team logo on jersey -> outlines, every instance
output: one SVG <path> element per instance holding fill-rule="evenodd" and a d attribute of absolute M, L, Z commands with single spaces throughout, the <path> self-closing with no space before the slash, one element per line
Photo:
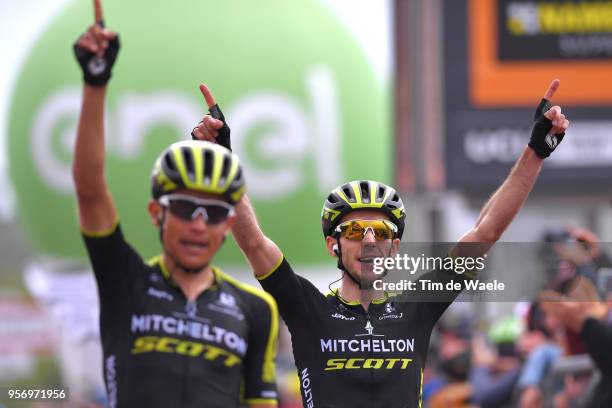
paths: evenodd
<path fill-rule="evenodd" d="M 349 316 L 345 315 L 348 314 L 349 310 L 344 304 L 340 303 L 336 306 L 336 308 L 338 312 L 331 314 L 330 316 L 334 318 L 342 320 L 351 321 L 355 320 L 357 318 L 354 316 Z"/>
<path fill-rule="evenodd" d="M 173 295 L 165 291 L 156 289 L 152 287 L 148 287 L 147 295 L 160 299 L 163 299 L 168 301 L 172 301 L 173 299 Z"/>
<path fill-rule="evenodd" d="M 218 300 L 214 303 L 210 303 L 208 306 L 209 309 L 225 314 L 229 315 L 239 320 L 244 320 L 244 315 L 237 304 L 235 297 L 231 294 L 224 292 L 220 292 Z"/>
<path fill-rule="evenodd" d="M 400 319 L 403 317 L 403 313 L 401 311 L 398 315 L 397 310 L 395 307 L 392 303 L 386 303 L 385 308 L 385 314 L 384 314 L 378 318 L 379 320 L 394 319 Z"/>
<path fill-rule="evenodd" d="M 223 292 L 220 293 L 219 303 L 227 307 L 233 308 L 237 308 L 235 297 L 230 294 Z"/>
<path fill-rule="evenodd" d="M 351 321 L 357 319 L 353 316 L 346 316 L 342 314 L 338 313 L 335 313 L 330 316 L 337 319 Z"/>
<path fill-rule="evenodd" d="M 217 345 L 217 348 L 208 348 L 211 354 L 219 354 L 218 348 L 229 350 L 241 357 L 245 355 L 247 350 L 247 341 L 237 333 L 226 328 L 212 323 L 205 323 L 203 319 L 197 317 L 193 318 L 186 318 L 155 314 L 145 314 L 141 315 L 132 315 L 131 322 L 131 332 L 144 334 L 136 340 L 131 354 L 156 351 L 161 352 L 170 352 L 170 345 L 173 344 L 179 354 L 185 352 L 185 347 L 189 349 L 194 347 L 200 350 L 193 355 L 199 355 L 203 352 L 202 341 Z M 188 302 L 187 308 L 189 314 L 196 311 L 195 302 Z M 191 344 L 183 344 L 183 340 L 188 342 Z"/>
<path fill-rule="evenodd" d="M 364 328 L 366 328 L 365 329 L 367 333 L 358 334 L 354 335 L 358 337 L 365 336 L 380 337 L 384 337 L 384 335 L 380 334 L 373 334 L 374 328 L 369 320 L 368 320 Z"/>
<path fill-rule="evenodd" d="M 405 370 L 413 363 L 413 359 L 407 358 L 331 358 L 333 359 L 328 359 L 324 371 L 340 370 L 351 369 L 349 370 L 360 369 L 373 369 L 377 370 L 382 369 L 398 369 Z"/>

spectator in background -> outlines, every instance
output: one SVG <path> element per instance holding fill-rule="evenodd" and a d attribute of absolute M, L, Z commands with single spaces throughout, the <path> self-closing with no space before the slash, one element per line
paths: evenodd
<path fill-rule="evenodd" d="M 544 247 L 543 258 L 547 265 L 547 269 L 551 278 L 549 288 L 564 294 L 574 293 L 573 296 L 578 296 L 584 300 L 599 300 L 599 296 L 604 296 L 608 284 L 605 280 L 606 272 L 604 268 L 609 267 L 612 263 L 607 254 L 602 250 L 599 239 L 592 231 L 582 228 L 571 226 L 559 229 L 548 230 L 544 235 L 543 241 L 553 243 L 552 247 L 549 245 Z M 564 328 L 566 354 L 570 355 L 585 354 L 586 350 L 581 340 L 579 333 L 569 328 Z"/>
<path fill-rule="evenodd" d="M 470 352 L 471 322 L 466 316 L 455 315 L 447 317 L 439 323 L 435 343 L 435 354 L 430 361 L 435 362 L 435 373 L 430 370 L 428 381 L 428 387 L 424 387 L 424 399 L 431 408 L 454 406 L 464 406 L 469 402 L 472 392 L 472 387 L 468 380 L 470 369 L 471 350 Z"/>
<path fill-rule="evenodd" d="M 609 304 L 580 297 L 581 293 L 576 291 L 569 296 L 553 291 L 547 291 L 542 294 L 542 298 L 547 300 L 543 305 L 548 313 L 554 316 L 568 328 L 579 333 L 587 351 L 601 372 L 601 378 L 593 392 L 587 407 L 612 407 L 612 354 L 610 350 L 612 346 L 612 322 Z M 558 406 L 570 406 L 571 401 L 558 400 Z"/>
<path fill-rule="evenodd" d="M 560 229 L 555 229 L 545 232 L 543 242 L 553 243 L 552 251 L 546 248 L 544 259 L 552 279 L 551 288 L 563 292 L 567 291 L 565 286 L 571 285 L 572 279 L 578 276 L 582 276 L 592 281 L 593 285 L 599 285 L 600 269 L 612 266 L 612 260 L 601 248 L 600 241 L 596 234 L 587 229 L 571 226 Z"/>
<path fill-rule="evenodd" d="M 495 346 L 493 350 L 482 335 L 475 335 L 472 341 L 472 363 L 470 371 L 470 382 L 472 386 L 471 402 L 482 408 L 512 406 L 512 395 L 520 373 L 521 368 L 516 348 L 516 341 L 522 330 L 520 321 L 513 317 L 500 319 L 494 323 L 489 331 L 489 341 Z"/>
<path fill-rule="evenodd" d="M 527 331 L 519 338 L 518 347 L 525 360 L 517 383 L 520 394 L 520 400 L 519 405 L 524 408 L 540 407 L 544 406 L 544 397 L 542 389 L 543 382 L 554 360 L 563 354 L 562 344 L 566 344 L 563 336 L 562 325 L 555 316 L 546 313 L 539 302 L 534 302 L 530 309 L 527 320 Z"/>

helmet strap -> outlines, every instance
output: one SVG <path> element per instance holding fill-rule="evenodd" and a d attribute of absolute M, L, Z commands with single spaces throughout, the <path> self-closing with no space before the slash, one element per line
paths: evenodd
<path fill-rule="evenodd" d="M 162 213 L 160 217 L 158 217 L 159 223 L 159 238 L 162 245 L 163 248 L 164 246 L 164 242 L 163 237 L 164 233 L 164 229 L 166 214 L 166 209 L 162 207 Z"/>
<path fill-rule="evenodd" d="M 333 252 L 335 252 L 338 258 L 337 264 L 337 268 L 342 271 L 361 289 L 362 289 L 362 285 L 361 284 L 345 266 L 342 261 L 342 251 L 340 242 L 340 238 L 338 235 L 337 240 L 337 249 Z"/>

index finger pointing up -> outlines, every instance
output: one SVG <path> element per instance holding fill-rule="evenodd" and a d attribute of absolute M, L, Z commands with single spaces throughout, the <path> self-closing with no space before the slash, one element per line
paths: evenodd
<path fill-rule="evenodd" d="M 560 79 L 554 79 L 549 86 L 546 92 L 543 97 L 545 99 L 549 101 L 551 100 L 554 94 L 558 88 L 560 83 Z"/>
<path fill-rule="evenodd" d="M 103 21 L 103 13 L 102 9 L 101 0 L 94 0 L 94 11 L 95 23 L 99 23 Z"/>
<path fill-rule="evenodd" d="M 204 97 L 209 108 L 210 108 L 216 105 L 216 103 L 215 99 L 210 90 L 205 84 L 200 84 L 199 88 L 201 92 Z"/>

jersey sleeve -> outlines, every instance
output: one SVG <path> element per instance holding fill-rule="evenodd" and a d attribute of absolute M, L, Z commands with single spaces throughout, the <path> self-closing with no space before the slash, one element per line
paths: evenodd
<path fill-rule="evenodd" d="M 138 270 L 135 265 L 143 263 L 140 257 L 125 240 L 118 222 L 111 230 L 101 233 L 92 233 L 81 231 L 96 280 L 100 302 L 101 311 L 112 311 L 120 307 L 122 301 L 129 296 L 130 288 L 130 278 L 128 271 Z"/>
<path fill-rule="evenodd" d="M 295 273 L 284 256 L 279 265 L 266 274 L 257 278 L 265 291 L 269 293 L 276 300 L 281 316 L 286 323 L 291 326 L 296 322 L 303 322 L 309 315 L 312 305 L 309 306 L 309 300 L 315 299 L 323 296 L 320 292 L 311 282 Z"/>
<path fill-rule="evenodd" d="M 400 301 L 412 302 L 417 301 L 420 313 L 418 314 L 423 320 L 423 324 L 433 327 L 440 317 L 462 292 L 465 288 L 465 282 L 472 279 L 474 275 L 466 273 L 460 274 L 452 270 L 438 269 L 423 274 L 416 282 L 417 291 L 405 291 L 400 297 Z M 422 282 L 427 283 L 438 283 L 442 284 L 443 290 L 422 289 L 424 286 L 428 289 L 431 285 L 422 285 Z M 452 281 L 456 283 L 461 283 L 461 289 L 448 290 L 447 284 Z"/>
<path fill-rule="evenodd" d="M 276 303 L 270 295 L 261 292 L 257 297 L 252 310 L 249 334 L 249 341 L 244 370 L 244 402 L 248 404 L 268 404 L 273 405 L 277 403 L 276 376 L 275 363 L 279 322 L 278 311 Z"/>
<path fill-rule="evenodd" d="M 581 332 L 581 337 L 588 352 L 599 369 L 607 376 L 612 375 L 612 357 L 609 352 L 609 348 L 612 343 L 612 326 L 601 321 L 591 318 L 587 318 Z"/>
<path fill-rule="evenodd" d="M 429 280 L 433 282 L 444 284 L 444 289 L 440 291 L 422 291 L 420 294 L 423 300 L 421 304 L 421 309 L 425 318 L 434 325 L 444 312 L 463 290 L 464 288 L 463 282 L 467 277 L 459 275 L 452 271 L 440 270 L 435 270 L 425 274 L 418 280 Z M 461 290 L 450 290 L 446 289 L 446 284 L 452 280 L 462 282 Z M 416 283 L 420 286 L 420 281 Z"/>

